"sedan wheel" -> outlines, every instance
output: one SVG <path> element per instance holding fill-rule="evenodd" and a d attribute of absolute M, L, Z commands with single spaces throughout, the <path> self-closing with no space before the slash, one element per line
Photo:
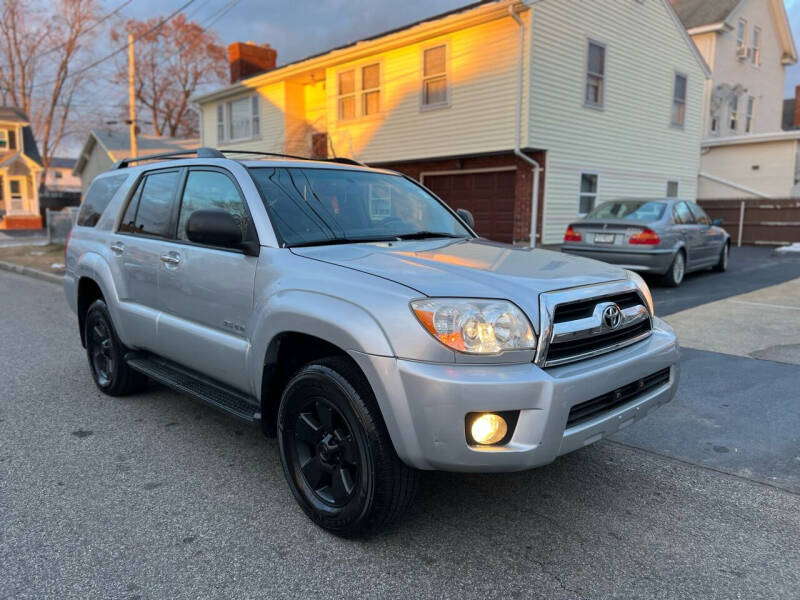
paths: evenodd
<path fill-rule="evenodd" d="M 679 251 L 675 256 L 669 270 L 665 276 L 664 279 L 665 284 L 671 287 L 676 287 L 680 285 L 683 280 L 685 273 L 685 260 L 683 251 Z"/>
<path fill-rule="evenodd" d="M 719 260 L 717 264 L 715 265 L 714 270 L 718 272 L 723 272 L 727 271 L 729 258 L 729 245 L 730 244 L 726 243 L 721 250 Z"/>

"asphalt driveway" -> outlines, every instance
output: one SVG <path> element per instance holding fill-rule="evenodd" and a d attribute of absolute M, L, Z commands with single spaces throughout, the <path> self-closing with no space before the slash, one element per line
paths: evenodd
<path fill-rule="evenodd" d="M 734 405 L 747 408 L 746 382 L 764 381 L 764 398 L 791 397 L 800 382 L 800 366 L 696 350 L 685 351 L 682 385 L 675 403 L 621 432 L 632 437 L 602 442 L 535 471 L 506 475 L 425 474 L 420 496 L 407 518 L 390 531 L 363 541 L 342 541 L 314 527 L 295 504 L 285 484 L 274 441 L 206 407 L 155 385 L 143 395 L 120 399 L 104 398 L 93 386 L 71 314 L 56 286 L 0 271 L 0 362 L 3 366 L 0 423 L 0 598 L 123 598 L 346 597 L 683 598 L 791 598 L 800 588 L 800 493 L 792 479 L 772 480 L 763 476 L 769 457 L 728 463 L 741 441 L 766 436 L 786 436 L 787 448 L 772 448 L 786 462 L 800 455 L 790 438 L 800 422 L 797 397 L 775 407 L 784 411 L 775 422 L 744 434 L 737 419 L 723 424 L 728 439 L 716 438 L 714 398 L 737 393 Z M 691 278 L 684 289 L 655 292 L 659 312 L 697 304 Z M 706 427 L 682 432 L 680 418 L 666 409 L 696 410 L 708 410 Z M 692 436 L 699 453 L 679 452 L 688 438 Z"/>

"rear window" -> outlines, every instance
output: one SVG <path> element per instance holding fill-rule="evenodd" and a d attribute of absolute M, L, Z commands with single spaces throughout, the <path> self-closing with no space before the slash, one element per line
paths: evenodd
<path fill-rule="evenodd" d="M 646 201 L 614 201 L 601 204 L 589 213 L 586 218 L 589 219 L 620 219 L 642 221 L 656 221 L 661 219 L 664 213 L 666 205 L 664 202 Z"/>
<path fill-rule="evenodd" d="M 113 197 L 128 177 L 127 173 L 119 175 L 99 178 L 94 180 L 88 190 L 81 206 L 77 220 L 77 225 L 89 227 L 94 227 Z"/>

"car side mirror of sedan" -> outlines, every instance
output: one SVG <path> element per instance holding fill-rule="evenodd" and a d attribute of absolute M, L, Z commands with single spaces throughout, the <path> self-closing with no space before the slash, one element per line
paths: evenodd
<path fill-rule="evenodd" d="M 718 218 L 716 218 L 712 220 L 711 225 L 714 226 L 721 226 L 724 224 L 723 223 L 722 219 Z"/>
<path fill-rule="evenodd" d="M 475 226 L 475 221 L 472 213 L 468 210 L 459 207 L 456 211 L 457 215 L 473 230 Z"/>
<path fill-rule="evenodd" d="M 242 229 L 230 213 L 223 210 L 211 209 L 209 210 L 198 210 L 191 213 L 187 222 L 186 229 L 187 238 L 192 242 L 205 245 L 229 248 L 237 248 L 241 246 L 242 240 Z"/>

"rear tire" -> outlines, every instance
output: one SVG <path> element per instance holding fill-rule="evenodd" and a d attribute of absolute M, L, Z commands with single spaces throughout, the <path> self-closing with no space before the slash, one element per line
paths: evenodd
<path fill-rule="evenodd" d="M 104 393 L 111 396 L 119 396 L 126 395 L 140 391 L 146 387 L 147 377 L 129 367 L 124 359 L 126 350 L 119 340 L 106 305 L 101 298 L 92 303 L 87 311 L 85 322 L 85 335 L 87 355 L 95 384 Z"/>
<path fill-rule="evenodd" d="M 667 272 L 663 277 L 663 283 L 670 287 L 678 287 L 682 282 L 685 275 L 685 255 L 683 250 L 679 250 L 676 254 Z"/>
<path fill-rule="evenodd" d="M 404 464 L 397 456 L 373 394 L 363 374 L 345 358 L 336 357 L 316 361 L 302 368 L 288 383 L 282 396 L 278 414 L 278 444 L 284 472 L 291 491 L 306 514 L 319 526 L 341 537 L 354 537 L 376 531 L 400 517 L 413 500 L 418 485 L 418 472 Z"/>
<path fill-rule="evenodd" d="M 729 253 L 729 243 L 725 243 L 720 253 L 719 259 L 717 263 L 712 269 L 716 272 L 723 272 L 727 271 L 728 267 Z"/>

